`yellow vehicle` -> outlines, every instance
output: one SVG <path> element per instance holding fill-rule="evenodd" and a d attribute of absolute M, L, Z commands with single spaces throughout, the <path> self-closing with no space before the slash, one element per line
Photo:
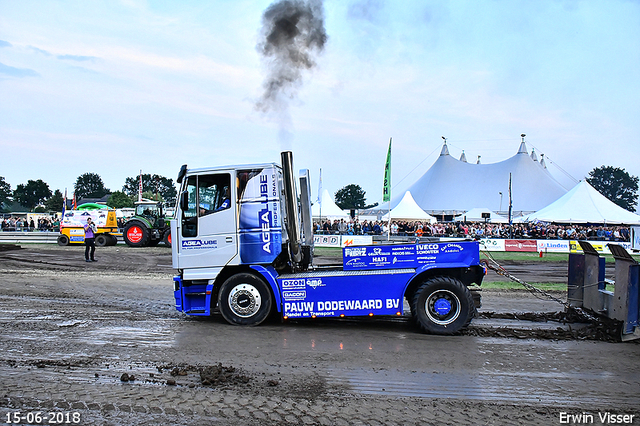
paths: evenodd
<path fill-rule="evenodd" d="M 83 244 L 85 237 L 84 227 L 89 216 L 97 226 L 98 232 L 95 237 L 95 242 L 96 246 L 109 246 L 117 244 L 118 229 L 115 210 L 99 204 L 88 203 L 80 206 L 75 210 L 71 210 L 66 212 L 63 217 L 60 226 L 60 234 L 57 240 L 58 245 L 63 246 L 71 244 Z"/>

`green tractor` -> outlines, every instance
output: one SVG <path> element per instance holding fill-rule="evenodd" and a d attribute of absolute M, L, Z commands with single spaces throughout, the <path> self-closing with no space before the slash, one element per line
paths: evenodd
<path fill-rule="evenodd" d="M 142 247 L 155 246 L 162 242 L 166 247 L 171 247 L 171 235 L 169 221 L 171 217 L 165 217 L 162 203 L 150 200 L 143 200 L 135 203 L 136 207 L 135 215 L 127 220 L 124 225 L 122 235 L 126 244 L 132 247 Z"/>

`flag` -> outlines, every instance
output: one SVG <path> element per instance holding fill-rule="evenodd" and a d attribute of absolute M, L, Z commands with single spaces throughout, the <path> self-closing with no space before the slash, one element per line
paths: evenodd
<path fill-rule="evenodd" d="M 318 192 L 317 202 L 321 207 L 322 201 L 322 171 L 320 168 Z"/>
<path fill-rule="evenodd" d="M 140 170 L 139 180 L 138 197 L 138 201 L 142 201 L 142 187 L 143 189 L 142 181 L 142 170 Z"/>
<path fill-rule="evenodd" d="M 383 187 L 383 202 L 389 202 L 391 195 L 391 154 L 392 138 L 390 138 L 389 146 L 388 151 L 385 168 L 384 180 Z"/>
<path fill-rule="evenodd" d="M 64 200 L 63 198 L 62 214 L 62 218 L 64 218 L 66 208 L 67 198 L 67 190 L 65 187 Z"/>
<path fill-rule="evenodd" d="M 77 207 L 76 194 L 74 190 L 73 196 L 72 207 L 72 208 L 74 211 Z"/>

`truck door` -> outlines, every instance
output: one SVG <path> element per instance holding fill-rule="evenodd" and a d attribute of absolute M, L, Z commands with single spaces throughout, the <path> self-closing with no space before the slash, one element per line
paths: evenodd
<path fill-rule="evenodd" d="M 178 247 L 178 268 L 193 268 L 220 267 L 225 265 L 237 255 L 237 230 L 236 223 L 237 211 L 234 192 L 231 188 L 231 173 L 213 173 L 211 174 L 195 175 L 188 177 L 186 188 L 188 199 L 188 208 L 182 210 L 179 232 L 180 236 L 180 243 Z"/>

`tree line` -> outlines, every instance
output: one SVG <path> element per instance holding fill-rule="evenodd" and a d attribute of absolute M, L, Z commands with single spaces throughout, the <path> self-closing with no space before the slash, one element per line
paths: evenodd
<path fill-rule="evenodd" d="M 625 169 L 608 166 L 602 166 L 592 169 L 586 178 L 587 182 L 612 202 L 629 211 L 635 212 L 638 198 L 638 177 L 630 175 Z M 49 188 L 48 184 L 41 180 L 30 180 L 25 184 L 19 184 L 12 192 L 11 185 L 0 175 L 0 211 L 5 211 L 13 201 L 30 210 L 34 210 L 38 206 L 45 211 L 61 211 L 64 200 L 63 194 L 57 188 L 53 193 Z M 113 192 L 105 187 L 101 177 L 94 173 L 85 173 L 78 177 L 74 186 L 76 200 L 84 198 L 101 198 L 110 193 L 107 206 L 114 208 L 132 207 L 137 198 L 140 176 L 127 177 L 121 191 Z M 142 174 L 142 185 L 143 197 L 160 201 L 174 202 L 177 194 L 173 180 L 156 174 Z M 357 184 L 349 184 L 335 192 L 335 202 L 341 209 L 364 209 L 374 207 L 378 203 L 366 205 L 365 191 Z"/>
<path fill-rule="evenodd" d="M 19 184 L 12 190 L 11 185 L 0 175 L 0 211 L 6 211 L 14 202 L 31 211 L 61 211 L 64 203 L 64 196 L 58 188 L 52 192 L 47 183 L 40 179 L 36 180 L 28 180 L 26 184 Z M 68 200 L 72 200 L 75 194 L 75 200 L 88 199 L 99 199 L 110 194 L 106 204 L 110 207 L 115 208 L 133 207 L 138 196 L 140 176 L 127 177 L 121 191 L 112 191 L 105 186 L 101 177 L 95 173 L 85 173 L 77 177 L 72 194 L 67 194 Z M 143 197 L 160 201 L 171 202 L 175 201 L 177 193 L 173 180 L 157 174 L 142 174 L 142 187 Z"/>

